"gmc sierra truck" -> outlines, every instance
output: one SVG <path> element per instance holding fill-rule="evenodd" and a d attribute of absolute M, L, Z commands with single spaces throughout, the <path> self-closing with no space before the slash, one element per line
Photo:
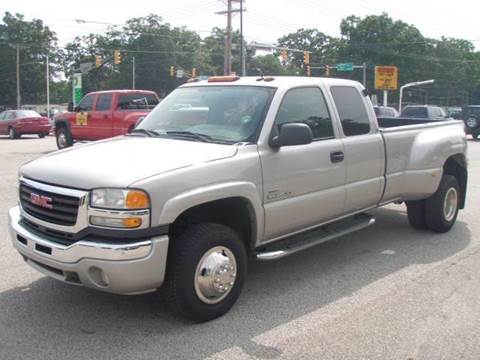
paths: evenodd
<path fill-rule="evenodd" d="M 449 231 L 465 203 L 467 184 L 466 138 L 463 122 L 452 120 L 405 125 L 397 119 L 377 119 L 368 94 L 359 83 L 342 79 L 291 77 L 231 77 L 216 77 L 183 85 L 166 97 L 130 134 L 61 150 L 25 164 L 19 171 L 19 205 L 9 210 L 9 233 L 14 246 L 29 265 L 41 272 L 64 282 L 119 294 L 139 294 L 159 289 L 172 309 L 196 321 L 207 321 L 228 312 L 239 296 L 246 278 L 248 257 L 263 261 L 275 260 L 323 242 L 372 225 L 374 221 L 368 210 L 391 203 L 406 203 L 410 223 L 414 228 L 441 233 Z"/>

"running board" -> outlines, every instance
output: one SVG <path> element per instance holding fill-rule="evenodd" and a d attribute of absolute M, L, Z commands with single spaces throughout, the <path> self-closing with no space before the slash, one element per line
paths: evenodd
<path fill-rule="evenodd" d="M 370 215 L 361 213 L 320 227 L 315 229 L 304 232 L 265 246 L 257 250 L 255 254 L 255 258 L 260 261 L 265 261 L 276 260 L 298 252 L 322 243 L 336 238 L 365 228 L 375 223 L 375 218 Z"/>

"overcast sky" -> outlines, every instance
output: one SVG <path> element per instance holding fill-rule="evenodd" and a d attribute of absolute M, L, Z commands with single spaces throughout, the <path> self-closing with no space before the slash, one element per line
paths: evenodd
<path fill-rule="evenodd" d="M 480 27 L 479 22 L 480 0 L 432 1 L 412 0 L 343 0 L 339 1 L 327 0 L 245 0 L 244 30 L 247 41 L 274 42 L 282 35 L 302 27 L 314 27 L 327 34 L 334 36 L 339 35 L 339 26 L 341 19 L 352 14 L 359 16 L 386 12 L 395 19 L 400 19 L 416 26 L 427 37 L 438 38 L 442 36 L 463 38 L 473 41 L 476 47 L 480 49 Z M 67 0 L 17 0 L 8 2 L 4 0 L 0 7 L 0 11 L 18 12 L 26 15 L 27 19 L 40 18 L 56 32 L 61 45 L 72 40 L 77 35 L 105 31 L 107 23 L 120 24 L 132 17 L 137 17 L 152 13 L 162 16 L 167 22 L 177 26 L 185 26 L 200 33 L 204 37 L 213 26 L 225 27 L 226 17 L 214 13 L 226 9 L 224 2 L 217 0 L 96 0 L 71 1 Z M 239 28 L 238 14 L 233 21 L 234 28 Z M 76 19 L 88 21 L 80 24 Z"/>

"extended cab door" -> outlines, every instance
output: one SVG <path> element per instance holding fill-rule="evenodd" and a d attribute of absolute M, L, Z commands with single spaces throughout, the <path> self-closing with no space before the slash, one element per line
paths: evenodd
<path fill-rule="evenodd" d="M 359 87 L 341 85 L 329 87 L 335 104 L 340 122 L 345 152 L 346 180 L 346 193 L 345 214 L 350 213 L 376 205 L 381 199 L 384 183 L 385 159 L 385 151 L 382 137 L 379 132 L 372 106 L 368 97 L 364 96 Z"/>
<path fill-rule="evenodd" d="M 90 134 L 90 139 L 93 140 L 108 138 L 113 136 L 112 106 L 112 102 L 113 98 L 111 93 L 101 93 L 97 95 L 94 109 L 91 114 L 89 122 Z"/>
<path fill-rule="evenodd" d="M 266 144 L 260 147 L 261 162 L 263 171 L 264 191 L 265 226 L 265 241 L 271 240 L 277 237 L 305 229 L 338 216 L 343 212 L 345 197 L 345 178 L 346 174 L 345 163 L 342 159 L 344 148 L 337 129 L 327 105 L 324 95 L 319 86 L 295 88 L 288 90 L 283 97 L 274 121 L 273 127 L 281 127 L 283 123 L 296 122 L 301 122 L 310 126 L 315 140 L 308 145 L 286 146 L 276 149 L 272 149 Z"/>

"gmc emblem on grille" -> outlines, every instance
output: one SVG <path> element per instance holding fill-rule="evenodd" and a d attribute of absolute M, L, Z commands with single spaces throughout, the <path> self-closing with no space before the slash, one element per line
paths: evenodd
<path fill-rule="evenodd" d="M 31 203 L 45 208 L 52 209 L 53 207 L 51 203 L 52 202 L 52 198 L 34 193 L 32 192 L 30 195 L 30 199 Z"/>

